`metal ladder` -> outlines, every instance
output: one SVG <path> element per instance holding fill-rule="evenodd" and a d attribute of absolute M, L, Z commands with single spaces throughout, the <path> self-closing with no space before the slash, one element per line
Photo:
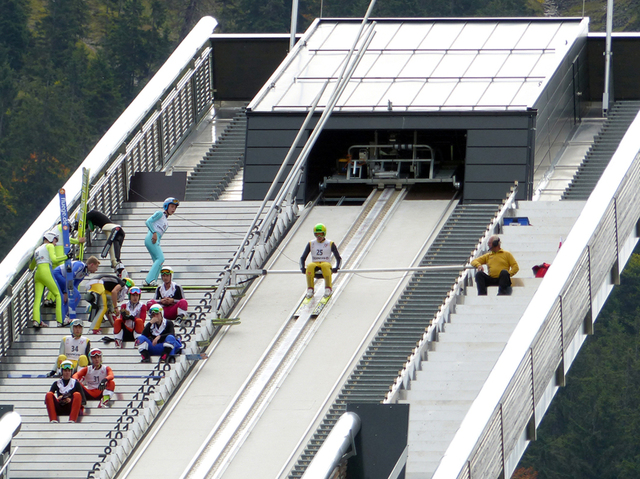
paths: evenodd
<path fill-rule="evenodd" d="M 400 298 L 362 357 L 311 439 L 289 475 L 289 479 L 300 478 L 336 422 L 345 411 L 348 403 L 380 403 L 416 344 L 435 315 L 459 273 L 455 271 L 428 271 L 414 274 Z M 497 205 L 473 204 L 457 206 L 420 262 L 421 266 L 466 263 L 497 209 Z"/>

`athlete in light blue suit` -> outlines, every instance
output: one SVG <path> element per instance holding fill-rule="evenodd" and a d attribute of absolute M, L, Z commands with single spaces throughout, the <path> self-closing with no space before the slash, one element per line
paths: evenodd
<path fill-rule="evenodd" d="M 169 197 L 163 202 L 163 211 L 157 211 L 150 217 L 146 221 L 146 225 L 149 230 L 145 238 L 145 245 L 151 256 L 153 264 L 144 282 L 144 286 L 157 286 L 157 279 L 164 260 L 164 256 L 160 244 L 161 237 L 165 232 L 168 227 L 168 217 L 175 213 L 180 201 L 175 198 Z"/>

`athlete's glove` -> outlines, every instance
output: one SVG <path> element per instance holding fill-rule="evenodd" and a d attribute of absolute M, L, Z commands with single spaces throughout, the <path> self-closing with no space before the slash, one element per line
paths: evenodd
<path fill-rule="evenodd" d="M 338 267 L 334 267 L 333 269 L 332 267 L 332 273 L 337 273 L 339 269 Z"/>
<path fill-rule="evenodd" d="M 301 272 L 304 274 L 306 274 L 306 269 L 305 267 L 301 267 Z"/>
<path fill-rule="evenodd" d="M 55 376 L 57 371 L 56 370 L 53 370 L 49 371 L 46 375 L 47 378 L 50 378 Z"/>
<path fill-rule="evenodd" d="M 103 379 L 100 383 L 98 387 L 98 388 L 100 391 L 104 391 L 106 387 L 107 383 L 107 380 L 105 379 Z"/>

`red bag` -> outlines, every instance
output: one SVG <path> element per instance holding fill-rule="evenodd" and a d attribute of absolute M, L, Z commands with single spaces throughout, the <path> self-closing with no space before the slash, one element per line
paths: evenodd
<path fill-rule="evenodd" d="M 544 277 L 547 271 L 550 266 L 550 264 L 546 263 L 542 263 L 542 264 L 531 267 L 536 278 L 540 278 Z"/>

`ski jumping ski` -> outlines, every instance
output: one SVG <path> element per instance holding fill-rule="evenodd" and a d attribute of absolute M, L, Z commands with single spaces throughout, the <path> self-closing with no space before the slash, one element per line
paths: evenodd
<path fill-rule="evenodd" d="M 196 353 L 194 354 L 187 354 L 185 355 L 186 359 L 190 361 L 194 361 L 208 359 L 209 356 L 205 353 Z"/>
<path fill-rule="evenodd" d="M 62 233 L 62 237 L 64 252 L 67 256 L 65 263 L 66 279 L 66 289 L 69 308 L 68 310 L 70 319 L 76 319 L 76 311 L 72 303 L 71 298 L 73 291 L 73 280 L 72 263 L 70 257 L 69 258 L 71 248 L 70 239 L 70 227 L 66 199 L 66 194 L 64 189 L 60 189 L 59 192 L 61 225 Z"/>
<path fill-rule="evenodd" d="M 211 321 L 213 325 L 236 325 L 241 323 L 240 318 L 215 318 L 211 320 Z"/>
<path fill-rule="evenodd" d="M 78 238 L 84 237 L 86 232 L 86 223 L 87 205 L 89 193 L 90 169 L 82 167 L 82 190 L 80 208 L 78 215 Z M 84 249 L 85 244 L 81 243 L 79 246 L 78 260 L 83 261 Z"/>

